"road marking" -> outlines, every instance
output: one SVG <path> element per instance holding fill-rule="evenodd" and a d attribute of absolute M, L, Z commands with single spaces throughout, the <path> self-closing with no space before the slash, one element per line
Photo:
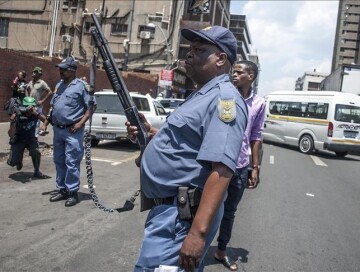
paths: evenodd
<path fill-rule="evenodd" d="M 92 161 L 106 162 L 109 163 L 114 166 L 130 161 L 134 160 L 140 155 L 135 155 L 130 157 L 129 157 L 119 161 L 105 159 L 103 158 L 91 158 Z"/>
<path fill-rule="evenodd" d="M 274 164 L 274 156 L 270 156 L 269 164 L 270 162 L 270 164 Z"/>
<path fill-rule="evenodd" d="M 88 189 L 89 189 L 88 185 L 86 184 L 82 186 L 83 188 Z M 93 188 L 96 188 L 95 184 L 94 186 L 93 184 Z"/>
<path fill-rule="evenodd" d="M 322 166 L 327 167 L 327 164 L 326 164 L 319 158 L 315 156 L 311 155 L 310 156 L 315 164 L 318 166 Z"/>
<path fill-rule="evenodd" d="M 306 193 L 307 196 L 314 197 L 314 194 Z"/>
<path fill-rule="evenodd" d="M 123 163 L 120 161 L 115 161 L 106 159 L 98 158 L 91 158 L 92 161 L 97 161 L 111 163 L 111 164 L 114 163 Z"/>

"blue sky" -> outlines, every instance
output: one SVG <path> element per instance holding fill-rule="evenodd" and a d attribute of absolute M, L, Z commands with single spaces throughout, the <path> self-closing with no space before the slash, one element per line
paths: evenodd
<path fill-rule="evenodd" d="M 260 63 L 259 94 L 264 95 L 272 91 L 279 90 L 294 90 L 295 82 L 297 78 L 302 76 L 305 72 L 314 70 L 325 73 L 330 73 L 336 25 L 338 6 L 338 1 L 269 1 L 256 1 L 252 0 L 248 1 L 231 0 L 231 14 L 241 14 L 246 15 L 248 25 L 252 41 L 252 52 L 258 54 Z"/>

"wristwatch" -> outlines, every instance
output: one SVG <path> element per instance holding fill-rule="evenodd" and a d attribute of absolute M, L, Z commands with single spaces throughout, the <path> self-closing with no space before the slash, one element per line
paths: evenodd
<path fill-rule="evenodd" d="M 259 165 L 253 165 L 252 168 L 255 169 L 259 170 Z"/>

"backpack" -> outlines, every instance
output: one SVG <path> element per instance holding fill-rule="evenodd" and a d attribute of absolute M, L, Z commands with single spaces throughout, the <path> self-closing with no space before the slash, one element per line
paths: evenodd
<path fill-rule="evenodd" d="M 19 98 L 16 97 L 14 98 L 15 97 L 11 98 L 4 104 L 4 109 L 10 117 L 15 111 L 15 109 L 22 106 L 22 104 Z"/>

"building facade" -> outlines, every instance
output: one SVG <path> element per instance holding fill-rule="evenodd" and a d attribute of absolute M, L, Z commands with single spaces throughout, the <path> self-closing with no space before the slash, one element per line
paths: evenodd
<path fill-rule="evenodd" d="M 316 70 L 312 71 L 314 72 L 305 72 L 303 76 L 298 78 L 296 81 L 295 86 L 295 90 L 298 91 L 319 91 L 320 89 L 321 83 L 328 75 L 329 74 L 316 72 Z"/>
<path fill-rule="evenodd" d="M 260 75 L 260 66 L 259 59 L 258 55 L 253 52 L 251 36 L 246 18 L 246 15 L 241 15 L 231 14 L 230 19 L 230 29 L 235 36 L 237 40 L 237 56 L 238 60 L 248 60 L 253 62 L 258 65 L 259 72 L 258 76 L 253 84 L 253 89 L 257 94 L 258 90 L 258 86 Z"/>
<path fill-rule="evenodd" d="M 176 60 L 185 58 L 190 43 L 180 36 L 180 29 L 186 27 L 197 29 L 212 25 L 220 25 L 231 29 L 238 40 L 238 59 L 249 59 L 251 52 L 251 40 L 245 16 L 241 15 L 230 15 L 230 0 L 118 0 L 14 0 L 0 1 L 0 48 L 7 48 L 44 58 L 64 58 L 71 55 L 81 64 L 85 65 L 91 62 L 94 53 L 90 30 L 93 25 L 91 15 L 96 14 L 115 60 L 120 70 L 159 74 L 164 69 L 173 70 L 173 85 L 169 87 L 177 93 L 184 95 L 186 91 L 194 88 L 193 84 L 185 75 L 184 70 L 176 67 Z M 102 69 L 102 61 L 99 57 L 98 67 Z"/>
<path fill-rule="evenodd" d="M 336 32 L 334 46 L 333 54 L 332 67 L 331 71 L 334 72 L 337 68 L 343 64 L 360 64 L 360 56 L 359 52 L 360 48 L 360 2 L 357 0 L 339 0 L 339 4 L 337 22 Z"/>
<path fill-rule="evenodd" d="M 177 25 L 182 11 L 183 1 L 168 0 L 162 1 L 122 0 L 124 1 L 110 0 L 34 0 L 30 1 L 13 0 L 9 1 L 1 1 L 0 10 L 0 47 L 12 49 L 38 56 L 63 58 L 71 55 L 83 64 L 89 63 L 93 55 L 93 44 L 91 40 L 90 28 L 94 25 L 90 14 L 95 14 L 100 22 L 105 36 L 108 40 L 109 46 L 120 69 L 136 71 L 157 70 L 171 62 L 174 54 L 172 38 L 178 35 Z"/>

